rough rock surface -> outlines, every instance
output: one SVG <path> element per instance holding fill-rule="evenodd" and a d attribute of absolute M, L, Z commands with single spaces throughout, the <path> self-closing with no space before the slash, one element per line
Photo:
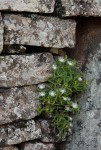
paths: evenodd
<path fill-rule="evenodd" d="M 84 16 L 101 16 L 101 0 L 61 0 L 64 11 L 63 17 L 64 16 L 75 16 L 79 15 Z"/>
<path fill-rule="evenodd" d="M 30 120 L 26 122 L 24 122 L 20 121 L 22 122 L 13 123 L 13 125 L 5 125 L 0 127 L 0 146 L 11 145 L 16 144 L 27 141 L 36 139 L 40 139 L 42 133 L 41 132 L 41 128 L 39 123 L 34 121 L 35 120 Z"/>
<path fill-rule="evenodd" d="M 89 84 L 88 90 L 84 93 L 81 99 L 80 98 L 81 111 L 80 115 L 76 116 L 74 122 L 74 129 L 73 134 L 69 137 L 65 150 L 101 150 L 101 44 L 99 44 L 99 48 L 89 56 L 89 61 L 86 66 L 85 78 L 90 81 Z"/>
<path fill-rule="evenodd" d="M 0 148 L 0 150 L 18 150 L 18 148 L 13 146 L 6 146 L 8 147 L 4 147 Z"/>
<path fill-rule="evenodd" d="M 35 143 L 31 143 L 25 144 L 22 150 L 55 150 L 55 148 L 54 144 L 45 144 L 37 142 Z"/>
<path fill-rule="evenodd" d="M 52 143 L 60 142 L 58 141 L 61 140 L 54 130 L 53 127 L 50 126 L 50 122 L 46 120 L 38 120 L 36 121 L 32 119 L 33 120 L 24 121 L 20 121 L 16 123 L 1 125 L 0 128 L 0 145 L 1 147 L 7 145 L 20 144 L 20 143 L 29 141 L 38 139 L 39 140 L 47 145 L 47 144 Z M 50 149 L 51 147 L 52 146 L 52 148 L 55 147 L 51 145 L 50 145 Z M 36 143 L 34 146 L 36 147 Z"/>
<path fill-rule="evenodd" d="M 21 119 L 27 120 L 33 118 L 38 115 L 37 113 L 37 109 L 39 105 L 39 104 L 38 100 L 34 99 L 37 97 L 36 91 L 36 87 L 34 86 L 27 86 L 25 87 L 16 88 L 6 89 L 0 89 L 0 125 L 3 124 L 7 123 Z"/>
<path fill-rule="evenodd" d="M 3 37 L 4 29 L 2 19 L 1 12 L 0 14 L 0 54 L 2 52 L 3 48 Z"/>
<path fill-rule="evenodd" d="M 41 140 L 43 142 L 48 142 L 46 143 L 50 142 L 53 143 L 51 142 L 55 143 L 53 142 L 65 141 L 65 139 L 61 139 L 57 133 L 56 135 L 56 132 L 50 121 L 46 120 L 40 120 L 41 127 L 42 131 L 42 135 Z"/>
<path fill-rule="evenodd" d="M 63 20 L 58 18 L 52 17 L 46 17 L 35 15 L 30 15 L 29 17 L 25 17 L 20 15 L 15 15 L 5 14 L 4 17 L 4 25 L 5 29 L 4 38 L 4 44 L 13 44 L 32 45 L 36 46 L 53 47 L 59 48 L 68 47 L 74 47 L 75 43 L 75 32 L 76 22 L 72 20 Z"/>
<path fill-rule="evenodd" d="M 0 11 L 5 10 L 14 11 L 18 11 L 22 12 L 20 11 L 29 12 L 34 12 L 47 13 L 51 13 L 55 10 L 54 9 L 55 0 L 0 0 Z"/>
<path fill-rule="evenodd" d="M 37 84 L 41 82 L 47 81 L 50 75 L 51 66 L 53 62 L 53 58 L 51 54 L 49 53 L 38 53 L 31 55 L 14 55 L 4 56 L 0 56 L 0 87 L 8 87 L 19 86 L 28 85 Z"/>

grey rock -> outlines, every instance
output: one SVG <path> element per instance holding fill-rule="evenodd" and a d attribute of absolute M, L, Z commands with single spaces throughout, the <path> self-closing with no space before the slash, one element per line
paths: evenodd
<path fill-rule="evenodd" d="M 38 120 L 36 121 L 32 119 L 30 120 L 25 121 L 21 121 L 19 120 L 18 122 L 2 125 L 0 127 L 0 147 L 2 147 L 6 145 L 10 145 L 19 144 L 23 142 L 25 142 L 35 140 L 37 139 L 41 141 L 41 142 L 46 144 L 46 147 L 45 146 L 44 144 L 43 147 L 44 148 L 47 148 L 47 146 L 49 146 L 50 150 L 52 146 L 53 150 L 54 149 L 54 145 L 48 145 L 49 143 L 56 143 L 64 140 L 60 138 L 59 135 L 56 134 L 56 132 L 52 126 L 51 127 L 50 121 L 44 120 Z M 32 145 L 35 147 L 36 147 L 39 145 L 37 144 Z M 40 146 L 42 146 L 41 143 Z"/>
<path fill-rule="evenodd" d="M 66 148 L 64 149 L 69 150 L 100 150 L 101 148 L 101 58 L 101 44 L 99 44 L 99 45 L 95 52 L 92 52 L 89 57 L 88 62 L 86 65 L 85 78 L 86 79 L 89 81 L 89 86 L 87 90 L 82 96 L 80 100 L 81 109 L 81 113 L 77 116 L 74 119 L 74 129 L 73 133 L 69 138 L 67 141 Z"/>
<path fill-rule="evenodd" d="M 61 0 L 64 11 L 63 17 L 64 16 L 75 16 L 79 15 L 86 16 L 101 16 L 101 0 L 81 0 L 83 1 L 79 0 Z"/>
<path fill-rule="evenodd" d="M 19 120 L 20 119 L 28 120 L 29 119 L 33 118 L 38 115 L 37 110 L 37 109 L 39 105 L 38 99 L 37 101 L 36 98 L 37 98 L 36 87 L 34 86 L 27 86 L 25 87 L 16 88 L 6 89 L 2 89 L 2 91 L 0 91 L 0 125 L 3 124 Z"/>
<path fill-rule="evenodd" d="M 18 148 L 13 146 L 8 146 L 0 148 L 0 150 L 18 150 Z"/>
<path fill-rule="evenodd" d="M 45 142 L 45 144 L 37 142 L 35 143 L 29 143 L 24 145 L 23 150 L 55 150 L 55 148 L 54 144 L 46 144 Z"/>
<path fill-rule="evenodd" d="M 14 55 L 4 56 L 0 56 L 0 87 L 10 87 L 19 86 L 28 85 L 37 84 L 41 82 L 47 81 L 48 77 L 49 79 L 51 67 L 53 62 L 53 58 L 51 54 L 49 53 L 35 53 L 37 54 L 29 55 Z"/>
<path fill-rule="evenodd" d="M 1 13 L 0 14 L 0 54 L 2 52 L 3 48 L 3 39 L 4 27 L 3 25 Z"/>
<path fill-rule="evenodd" d="M 53 123 L 47 120 L 40 120 L 41 127 L 42 131 L 42 134 L 41 141 L 46 143 L 50 142 L 53 143 L 51 142 L 55 143 L 54 142 L 56 143 L 61 141 L 65 141 L 67 139 L 63 138 L 63 139 L 57 134 L 55 128 L 53 127 L 55 126 L 51 124 Z"/>
<path fill-rule="evenodd" d="M 54 9 L 55 0 L 0 0 L 0 11 L 2 11 L 6 10 L 20 12 L 18 11 L 23 12 L 32 12 L 47 13 L 51 13 L 55 10 Z"/>
<path fill-rule="evenodd" d="M 74 47 L 75 45 L 75 34 L 76 22 L 72 20 L 63 20 L 58 18 L 52 17 L 47 17 L 35 15 L 30 15 L 29 17 L 25 17 L 21 15 L 17 15 L 5 14 L 4 17 L 4 25 L 5 29 L 4 38 L 4 43 L 5 45 L 14 44 L 30 45 L 46 47 L 53 47 L 57 48 L 70 47 Z"/>
<path fill-rule="evenodd" d="M 0 146 L 11 145 L 20 143 L 31 140 L 40 139 L 42 133 L 41 132 L 40 124 L 39 123 L 34 121 L 35 120 L 30 120 L 26 122 L 21 121 L 17 123 L 13 123 L 11 126 L 10 124 L 8 125 L 0 126 Z"/>

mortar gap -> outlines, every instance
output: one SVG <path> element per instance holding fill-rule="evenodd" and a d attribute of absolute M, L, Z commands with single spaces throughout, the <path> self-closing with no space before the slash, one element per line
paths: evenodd
<path fill-rule="evenodd" d="M 25 45 L 21 45 L 17 44 L 19 45 L 14 44 L 12 45 L 4 45 L 3 51 L 2 51 L 1 55 L 20 55 L 29 54 L 40 53 L 49 52 L 49 49 L 51 48 L 46 48 L 38 46 Z"/>
<path fill-rule="evenodd" d="M 43 47 L 38 46 L 26 45 L 18 45 L 14 44 L 12 45 L 4 45 L 4 47 L 2 53 L 1 52 L 0 56 L 4 56 L 9 55 L 7 56 L 12 55 L 26 55 L 26 54 L 30 55 L 38 53 L 50 53 L 54 56 L 63 56 L 67 55 L 68 57 L 72 58 L 72 53 L 74 52 L 74 48 L 69 48 L 67 47 L 63 48 L 59 48 Z"/>
<path fill-rule="evenodd" d="M 30 17 L 32 15 L 42 16 L 47 17 L 54 17 L 54 15 L 55 14 L 51 13 L 37 12 L 33 12 L 21 11 L 13 11 L 1 10 L 1 12 L 2 16 L 6 14 L 10 14 L 13 15 L 11 14 L 16 15 L 22 15 L 24 17 Z"/>

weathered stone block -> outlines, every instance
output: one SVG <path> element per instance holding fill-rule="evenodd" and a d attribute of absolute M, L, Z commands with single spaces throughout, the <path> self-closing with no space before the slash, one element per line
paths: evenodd
<path fill-rule="evenodd" d="M 14 125 L 9 125 L 1 126 L 0 129 L 0 146 L 11 145 L 16 144 L 27 141 L 36 139 L 40 139 L 42 133 L 41 132 L 40 124 L 39 123 L 34 121 L 35 120 L 30 120 L 26 122 L 20 122 L 12 124 Z"/>
<path fill-rule="evenodd" d="M 63 8 L 61 9 L 64 9 L 64 12 L 63 16 L 75 16 L 79 15 L 80 17 L 80 15 L 85 16 L 101 16 L 101 0 L 81 0 L 83 1 L 79 0 L 61 0 Z"/>
<path fill-rule="evenodd" d="M 62 141 L 64 141 L 64 139 L 60 139 L 62 138 L 58 136 L 60 135 L 57 135 L 55 129 L 51 126 L 50 121 L 44 120 L 39 120 L 35 121 L 33 120 L 29 120 L 27 121 L 20 121 L 16 123 L 1 125 L 0 128 L 0 145 L 1 147 L 7 145 L 19 144 L 20 143 L 33 140 L 37 139 L 46 144 L 47 146 L 50 143 L 56 143 Z M 34 146 L 36 147 L 36 143 Z"/>
<path fill-rule="evenodd" d="M 52 17 L 46 17 L 34 15 L 30 15 L 29 17 L 25 17 L 20 15 L 15 15 L 5 14 L 4 17 L 4 25 L 5 29 L 4 38 L 4 43 L 5 45 L 12 44 L 32 45 L 36 46 L 51 47 L 61 48 L 66 47 L 74 47 L 75 43 L 75 32 L 76 22 L 72 20 L 63 20 L 58 18 Z"/>
<path fill-rule="evenodd" d="M 51 54 L 49 53 L 41 53 L 37 54 L 38 53 L 31 55 L 14 55 L 4 56 L 0 56 L 0 87 L 10 87 L 19 86 L 28 85 L 37 84 L 41 82 L 47 81 L 50 75 L 51 66 L 53 62 L 53 58 Z"/>
<path fill-rule="evenodd" d="M 38 99 L 37 101 L 36 98 L 37 96 L 36 91 L 36 87 L 34 86 L 28 86 L 24 87 L 17 88 L 5 89 L 0 89 L 0 125 L 3 124 L 7 123 L 21 119 L 24 119 L 25 120 L 33 118 L 38 115 L 37 113 L 37 109 L 39 105 Z"/>
<path fill-rule="evenodd" d="M 24 145 L 23 150 L 55 150 L 55 148 L 54 144 L 46 144 L 40 143 L 36 142 L 38 143 L 29 143 Z"/>
<path fill-rule="evenodd" d="M 67 139 L 63 138 L 62 138 L 57 134 L 55 129 L 53 125 L 52 127 L 52 123 L 50 121 L 46 120 L 40 120 L 41 127 L 42 131 L 42 134 L 41 141 L 46 143 L 51 142 L 56 142 L 56 143 L 61 141 L 65 141 Z"/>
<path fill-rule="evenodd" d="M 4 147 L 0 148 L 0 150 L 18 150 L 18 148 L 13 146 L 6 146 L 8 147 Z"/>
<path fill-rule="evenodd" d="M 1 13 L 0 14 L 0 54 L 2 52 L 3 48 L 3 39 L 4 27 L 3 25 Z"/>
<path fill-rule="evenodd" d="M 54 9 L 55 0 L 0 0 L 0 11 L 8 10 L 11 11 L 18 11 L 23 12 L 21 11 L 26 12 L 34 12 L 47 13 L 51 13 L 55 10 Z"/>

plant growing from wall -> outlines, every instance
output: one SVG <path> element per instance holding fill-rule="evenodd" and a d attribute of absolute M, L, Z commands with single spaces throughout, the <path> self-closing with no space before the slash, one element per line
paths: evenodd
<path fill-rule="evenodd" d="M 87 82 L 83 79 L 83 75 L 79 70 L 77 64 L 75 60 L 71 60 L 66 57 L 65 58 L 61 57 L 59 57 L 54 63 L 52 67 L 51 77 L 49 79 L 47 84 L 39 84 L 38 86 L 39 98 L 37 98 L 41 101 L 42 107 L 41 105 L 38 109 L 39 114 L 44 112 L 50 114 L 52 117 L 52 122 L 57 131 L 59 135 L 59 136 L 64 137 L 66 136 L 68 132 L 71 132 L 72 124 L 72 115 L 80 111 L 80 107 L 78 105 L 78 101 L 74 98 L 73 94 L 74 95 L 81 92 L 85 90 L 87 86 Z"/>

